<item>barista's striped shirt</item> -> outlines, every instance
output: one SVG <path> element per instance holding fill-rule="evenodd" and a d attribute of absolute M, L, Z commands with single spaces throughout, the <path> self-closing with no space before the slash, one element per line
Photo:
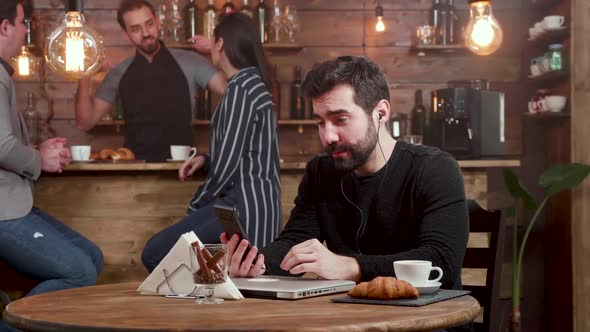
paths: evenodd
<path fill-rule="evenodd" d="M 240 219 L 252 243 L 259 247 L 263 247 L 273 241 L 280 231 L 282 220 L 280 197 L 279 154 L 276 127 L 276 119 L 271 95 L 268 91 L 257 68 L 252 67 L 241 70 L 230 78 L 226 92 L 212 117 L 210 140 L 210 162 L 208 175 L 204 184 L 198 190 L 190 204 L 189 209 L 197 209 L 209 204 L 220 203 L 237 207 L 240 214 Z"/>

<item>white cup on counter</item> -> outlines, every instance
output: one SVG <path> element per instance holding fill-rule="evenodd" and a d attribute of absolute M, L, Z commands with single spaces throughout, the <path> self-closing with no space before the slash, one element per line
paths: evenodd
<path fill-rule="evenodd" d="M 91 147 L 92 146 L 86 145 L 75 145 L 70 147 L 72 158 L 72 160 L 77 161 L 87 161 L 90 159 Z"/>
<path fill-rule="evenodd" d="M 197 148 L 183 145 L 171 145 L 170 147 L 170 151 L 172 159 L 173 160 L 183 161 L 184 160 L 191 159 L 196 156 L 197 152 Z"/>

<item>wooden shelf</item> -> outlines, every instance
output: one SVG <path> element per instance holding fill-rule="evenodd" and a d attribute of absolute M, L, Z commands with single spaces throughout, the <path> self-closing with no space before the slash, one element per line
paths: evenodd
<path fill-rule="evenodd" d="M 278 123 L 280 125 L 317 125 L 317 121 L 315 120 L 279 120 Z"/>
<path fill-rule="evenodd" d="M 303 45 L 295 43 L 270 43 L 266 44 L 263 44 L 264 49 L 272 51 L 299 51 L 303 49 Z M 193 44 L 187 43 L 170 43 L 165 46 L 169 48 L 186 49 L 193 50 Z"/>
<path fill-rule="evenodd" d="M 280 125 L 317 125 L 317 121 L 313 120 L 279 120 L 278 123 Z M 112 120 L 108 121 L 99 121 L 96 126 L 121 126 L 125 124 L 125 120 Z M 196 126 L 206 125 L 210 125 L 210 120 L 192 120 L 192 125 L 198 125 Z"/>
<path fill-rule="evenodd" d="M 553 71 L 542 74 L 538 76 L 530 76 L 528 77 L 530 81 L 537 82 L 553 82 L 565 80 L 569 78 L 569 71 L 567 70 L 562 70 L 560 71 Z"/>
<path fill-rule="evenodd" d="M 536 120 L 552 120 L 569 119 L 571 114 L 565 111 L 556 112 L 552 112 L 546 111 L 548 112 L 541 112 L 533 113 L 527 112 L 523 115 L 525 119 Z"/>
<path fill-rule="evenodd" d="M 124 125 L 125 122 L 122 120 L 112 120 L 104 121 L 102 120 L 98 122 L 96 126 L 117 126 Z"/>
<path fill-rule="evenodd" d="M 563 29 L 559 30 L 553 30 L 547 31 L 533 39 L 534 40 L 529 39 L 530 43 L 536 46 L 546 48 L 549 44 L 562 43 L 565 39 L 569 37 L 570 32 L 568 26 Z"/>
<path fill-rule="evenodd" d="M 167 49 L 168 48 L 185 49 L 193 49 L 193 44 L 187 43 L 169 43 L 171 44 L 166 44 Z"/>
<path fill-rule="evenodd" d="M 272 52 L 273 51 L 295 52 L 299 51 L 303 49 L 303 45 L 295 43 L 266 43 L 268 44 L 263 44 L 264 49 L 266 49 Z"/>
<path fill-rule="evenodd" d="M 462 52 L 467 51 L 467 47 L 462 44 L 453 44 L 451 45 L 412 45 L 410 49 L 413 52 L 417 53 L 418 56 L 424 56 L 428 53 L 451 53 Z"/>

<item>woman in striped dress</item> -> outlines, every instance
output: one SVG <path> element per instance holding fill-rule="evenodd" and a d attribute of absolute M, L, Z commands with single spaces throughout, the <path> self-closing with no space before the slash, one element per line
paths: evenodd
<path fill-rule="evenodd" d="M 212 116 L 209 155 L 200 155 L 185 162 L 179 171 L 180 181 L 189 178 L 199 169 L 208 173 L 205 182 L 199 189 L 189 203 L 187 216 L 157 234 L 147 243 L 142 256 L 143 263 L 150 271 L 155 268 L 184 232 L 194 231 L 203 243 L 218 243 L 222 229 L 213 210 L 213 204 L 232 206 L 239 210 L 240 220 L 252 244 L 261 247 L 271 243 L 280 232 L 282 221 L 280 198 L 279 153 L 276 129 L 276 116 L 272 100 L 268 67 L 254 21 L 244 14 L 236 13 L 223 18 L 214 30 L 214 42 L 210 43 L 212 63 L 229 78 L 226 92 Z"/>

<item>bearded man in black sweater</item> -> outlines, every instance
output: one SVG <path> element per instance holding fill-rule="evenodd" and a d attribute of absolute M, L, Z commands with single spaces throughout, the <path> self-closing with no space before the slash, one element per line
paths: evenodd
<path fill-rule="evenodd" d="M 468 215 L 465 199 L 463 177 L 457 162 L 452 156 L 433 147 L 414 145 L 394 140 L 388 129 L 390 116 L 389 89 L 383 73 L 376 64 L 367 58 L 346 56 L 315 66 L 304 81 L 304 89 L 313 102 L 313 115 L 318 120 L 319 136 L 327 152 L 315 157 L 307 165 L 289 221 L 277 239 L 259 252 L 255 246 L 247 253 L 248 242 L 244 239 L 240 242 L 237 235 L 229 239 L 222 233 L 221 242 L 229 242 L 232 254 L 229 275 L 243 277 L 257 276 L 263 273 L 278 275 L 296 275 L 307 272 L 313 272 L 326 279 L 345 279 L 365 282 L 379 276 L 395 276 L 393 262 L 399 260 L 428 260 L 443 270 L 442 287 L 448 289 L 461 289 L 461 269 L 468 238 Z"/>

